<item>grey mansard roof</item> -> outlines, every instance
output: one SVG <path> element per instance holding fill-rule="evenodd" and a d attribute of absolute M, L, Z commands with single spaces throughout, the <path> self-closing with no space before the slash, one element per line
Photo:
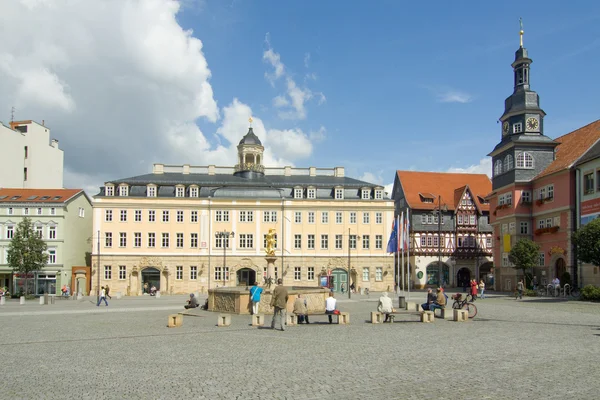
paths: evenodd
<path fill-rule="evenodd" d="M 259 138 L 254 134 L 253 129 L 254 128 L 250 127 L 246 135 L 240 140 L 239 145 L 244 145 L 242 144 L 251 145 L 259 145 L 263 146 Z"/>
<path fill-rule="evenodd" d="M 382 186 L 351 178 L 326 175 L 294 175 L 290 176 L 280 175 L 274 175 L 256 176 L 250 179 L 231 174 L 167 173 L 152 173 L 106 182 L 117 185 L 124 183 L 130 186 L 129 197 L 146 197 L 146 185 L 153 184 L 158 186 L 157 197 L 175 197 L 175 185 L 182 185 L 186 186 L 195 185 L 200 187 L 199 198 L 243 198 L 270 199 L 293 198 L 294 188 L 315 188 L 317 199 L 324 199 L 333 198 L 335 188 L 344 188 L 344 199 L 361 199 L 361 189 L 366 188 L 383 190 Z M 95 197 L 105 196 L 105 187 L 101 187 L 99 192 Z"/>
<path fill-rule="evenodd" d="M 502 141 L 496 145 L 492 152 L 487 155 L 490 156 L 498 150 L 505 147 L 510 143 L 512 143 L 516 146 L 525 146 L 532 145 L 530 146 L 541 145 L 553 145 L 557 146 L 559 143 L 548 137 L 544 135 L 534 134 L 512 134 L 504 137 Z"/>

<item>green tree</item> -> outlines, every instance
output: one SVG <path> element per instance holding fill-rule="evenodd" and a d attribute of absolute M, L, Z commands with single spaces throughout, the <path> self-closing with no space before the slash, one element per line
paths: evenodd
<path fill-rule="evenodd" d="M 600 219 L 594 219 L 576 232 L 572 236 L 574 242 L 577 248 L 578 259 L 583 262 L 591 264 L 596 266 L 600 266 Z"/>
<path fill-rule="evenodd" d="M 41 270 L 45 267 L 48 257 L 46 253 L 47 247 L 46 243 L 41 239 L 35 231 L 30 219 L 25 217 L 18 225 L 13 237 L 9 245 L 8 252 L 8 263 L 16 273 L 24 274 L 26 278 L 25 293 L 26 296 L 29 288 L 28 283 L 28 277 L 31 272 Z"/>
<path fill-rule="evenodd" d="M 523 271 L 524 275 L 529 268 L 533 273 L 533 267 L 539 265 L 539 254 L 540 246 L 536 243 L 529 239 L 520 239 L 512 248 L 509 254 L 509 261 L 513 264 L 513 268 Z"/>

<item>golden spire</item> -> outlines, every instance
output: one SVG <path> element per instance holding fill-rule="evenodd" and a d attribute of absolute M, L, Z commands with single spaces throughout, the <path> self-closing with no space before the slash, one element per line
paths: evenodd
<path fill-rule="evenodd" d="M 253 119 L 251 116 L 248 120 L 250 125 L 251 128 L 252 126 Z"/>
<path fill-rule="evenodd" d="M 520 18 L 520 33 L 519 31 L 520 39 L 520 46 L 522 49 L 523 45 L 523 36 L 524 32 L 523 27 L 522 18 Z"/>

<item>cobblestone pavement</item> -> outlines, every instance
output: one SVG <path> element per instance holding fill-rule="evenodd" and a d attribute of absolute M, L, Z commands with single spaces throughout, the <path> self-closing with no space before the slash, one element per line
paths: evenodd
<path fill-rule="evenodd" d="M 193 398 L 198 399 L 502 399 L 526 398 L 537 399 L 598 399 L 600 387 L 597 362 L 600 358 L 600 304 L 548 299 L 529 299 L 517 301 L 510 297 L 491 293 L 487 299 L 476 301 L 479 312 L 474 320 L 464 323 L 436 319 L 433 324 L 419 323 L 416 315 L 401 316 L 394 324 L 370 325 L 370 312 L 376 308 L 377 294 L 339 298 L 339 309 L 350 312 L 351 324 L 347 326 L 329 325 L 325 316 L 313 317 L 310 325 L 291 326 L 284 332 L 250 327 L 250 316 L 233 316 L 231 327 L 216 328 L 217 314 L 200 310 L 201 317 L 186 316 L 181 328 L 166 328 L 167 316 L 181 308 L 187 296 L 164 296 L 159 299 L 146 297 L 109 300 L 109 307 L 96 307 L 94 300 L 57 300 L 56 304 L 43 306 L 34 300 L 21 307 L 15 299 L 0 307 L 0 349 L 4 360 L 0 365 L 0 392 L 3 398 L 52 399 L 60 397 L 91 399 Z M 411 300 L 424 301 L 423 292 L 411 294 Z M 266 316 L 266 326 L 270 324 L 271 316 Z"/>

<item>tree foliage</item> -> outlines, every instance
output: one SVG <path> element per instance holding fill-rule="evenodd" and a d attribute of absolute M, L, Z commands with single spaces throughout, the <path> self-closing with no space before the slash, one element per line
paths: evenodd
<path fill-rule="evenodd" d="M 596 266 L 600 266 L 600 219 L 598 218 L 590 222 L 573 234 L 573 240 L 577 248 L 578 259 L 582 262 L 592 264 Z"/>
<path fill-rule="evenodd" d="M 529 239 L 520 239 L 512 248 L 508 256 L 510 261 L 515 269 L 520 269 L 525 271 L 539 265 L 539 254 L 540 246 L 536 243 Z"/>
<path fill-rule="evenodd" d="M 28 277 L 31 272 L 41 270 L 46 266 L 47 258 L 48 257 L 46 253 L 47 247 L 46 243 L 41 239 L 35 231 L 30 219 L 25 217 L 18 225 L 15 233 L 9 245 L 7 257 L 8 264 L 12 267 L 15 272 L 25 275 L 26 279 L 26 286 L 25 284 L 26 296 L 29 288 L 28 283 Z"/>

